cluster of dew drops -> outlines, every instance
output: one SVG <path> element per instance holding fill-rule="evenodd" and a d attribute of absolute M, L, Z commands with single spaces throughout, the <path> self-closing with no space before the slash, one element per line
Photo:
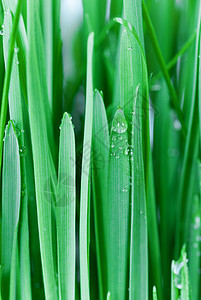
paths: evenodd
<path fill-rule="evenodd" d="M 193 230 L 196 231 L 197 234 L 194 241 L 193 242 L 193 249 L 194 247 L 197 251 L 197 256 L 201 256 L 200 247 L 201 239 L 201 235 L 199 234 L 200 232 L 201 223 L 200 216 L 198 215 L 196 215 L 192 224 Z M 192 242 L 192 240 L 189 241 Z"/>
<path fill-rule="evenodd" d="M 11 13 L 9 9 L 8 9 L 4 11 L 4 16 L 9 15 L 11 15 Z M 3 36 L 4 34 L 4 25 L 2 25 L 0 31 L 0 35 Z"/>
<path fill-rule="evenodd" d="M 127 132 L 128 126 L 124 116 L 123 112 L 119 107 L 114 118 L 111 130 L 111 140 L 110 149 L 111 147 L 110 155 L 115 158 L 118 159 L 121 155 L 125 155 L 128 156 L 128 160 L 130 155 L 132 161 L 133 159 L 133 146 L 128 144 L 128 136 Z"/>
<path fill-rule="evenodd" d="M 172 266 L 172 270 L 175 276 L 174 283 L 176 288 L 180 289 L 181 291 L 182 287 L 182 278 L 181 271 L 184 266 L 184 261 L 178 262 L 173 261 Z M 185 258 L 186 259 L 186 263 L 189 261 L 187 260 L 189 259 Z"/>
<path fill-rule="evenodd" d="M 115 159 L 119 159 L 121 157 L 125 156 L 128 158 L 128 162 L 130 159 L 133 160 L 133 146 L 128 144 L 128 136 L 127 132 L 128 126 L 124 116 L 123 110 L 119 107 L 116 113 L 112 124 L 111 133 L 110 154 L 111 157 Z M 121 191 L 125 193 L 129 191 L 129 186 L 127 187 L 124 186 Z M 132 177 L 130 177 L 130 181 L 129 183 L 131 186 L 132 182 Z"/>

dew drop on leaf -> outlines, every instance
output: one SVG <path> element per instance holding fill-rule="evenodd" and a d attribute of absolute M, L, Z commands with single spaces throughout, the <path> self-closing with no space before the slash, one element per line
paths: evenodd
<path fill-rule="evenodd" d="M 21 147 L 19 151 L 20 155 L 21 156 L 25 156 L 27 152 L 27 148 L 24 146 L 22 147 Z"/>

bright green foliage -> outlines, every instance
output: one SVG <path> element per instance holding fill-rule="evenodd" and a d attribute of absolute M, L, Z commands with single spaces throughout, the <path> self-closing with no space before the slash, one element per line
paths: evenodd
<path fill-rule="evenodd" d="M 55 208 L 56 216 L 58 250 L 58 271 L 59 293 L 59 299 L 75 299 L 75 214 L 76 202 L 75 193 L 76 189 L 75 184 L 75 146 L 74 133 L 70 116 L 66 112 L 63 117 L 60 129 L 59 163 L 58 180 L 56 199 L 56 206 Z"/>
<path fill-rule="evenodd" d="M 109 148 L 109 134 L 108 123 L 105 109 L 102 95 L 95 89 L 94 96 L 93 125 L 92 140 L 92 181 L 94 204 L 94 219 L 95 225 L 97 257 L 98 271 L 100 295 L 100 299 L 105 299 L 106 291 L 106 278 L 107 270 L 105 262 L 106 260 L 106 233 L 108 228 L 106 223 L 107 213 L 107 186 L 108 174 Z"/>
<path fill-rule="evenodd" d="M 107 202 L 107 209 L 106 222 L 107 226 L 106 239 L 107 267 L 108 280 L 107 287 L 111 294 L 110 299 L 121 299 L 127 296 L 128 290 L 127 270 L 128 266 L 129 258 L 128 252 L 129 248 L 129 223 L 130 197 L 130 171 L 128 141 L 128 126 L 123 111 L 120 107 L 116 112 L 112 124 L 110 138 L 110 151 L 108 175 Z M 119 175 L 121 171 L 121 177 Z"/>
<path fill-rule="evenodd" d="M 21 198 L 23 199 L 22 203 L 21 212 L 20 235 L 20 274 L 23 279 L 21 282 L 21 289 L 20 294 L 26 296 L 27 300 L 31 298 L 31 287 L 30 268 L 29 245 L 28 218 L 28 204 L 27 181 L 25 159 L 24 155 L 21 155 L 20 162 L 21 160 Z M 10 82 L 9 99 L 9 106 L 10 118 L 14 120 L 17 127 L 18 137 L 21 154 L 26 151 L 24 144 L 24 130 L 23 111 L 24 99 L 23 99 L 20 87 L 19 70 L 19 65 L 18 56 L 19 48 L 15 47 L 14 50 L 14 54 L 13 63 Z M 9 40 L 12 24 L 12 19 L 10 13 L 4 15 L 4 26 L 5 26 L 3 43 L 6 69 L 7 71 L 7 57 L 9 46 Z M 17 247 L 17 238 L 18 230 L 16 230 L 16 242 L 15 246 Z"/>
<path fill-rule="evenodd" d="M 3 190 L 2 199 L 2 216 L 1 253 L 1 263 L 3 266 L 1 277 L 2 289 L 2 294 L 3 298 L 8 299 L 9 295 L 9 287 L 12 265 L 11 261 L 13 256 L 14 261 L 16 259 L 15 255 L 17 255 L 16 250 L 17 237 L 18 227 L 20 208 L 21 188 L 20 167 L 20 150 L 17 138 L 17 134 L 16 130 L 12 121 L 10 121 L 7 127 L 5 135 L 4 149 L 4 153 L 3 158 L 5 163 L 4 164 L 2 174 L 2 186 Z M 16 285 L 15 279 L 13 280 L 15 285 Z M 13 272 L 17 272 L 14 269 Z"/>
<path fill-rule="evenodd" d="M 94 37 L 94 33 L 91 33 L 88 38 L 87 57 L 87 77 L 86 100 L 86 110 L 85 123 L 84 142 L 82 164 L 81 187 L 80 212 L 80 259 L 81 293 L 81 297 L 87 300 L 90 298 L 89 291 L 89 279 L 88 270 L 89 266 L 88 247 L 89 242 L 87 228 L 89 216 L 88 211 L 89 199 L 90 181 L 89 183 L 91 156 L 92 130 L 93 114 L 93 88 L 92 65 L 93 53 Z"/>
<path fill-rule="evenodd" d="M 67 7 L 59 0 L 1 0 L 0 5 L 0 143 L 1 193 L 0 218 L 0 299 L 106 300 L 198 300 L 201 296 L 200 280 L 201 188 L 201 33 L 201 0 L 97 0 L 67 1 Z M 83 9 L 82 20 L 73 14 L 72 4 L 78 10 L 79 2 Z M 60 29 L 60 20 L 68 23 Z"/>
<path fill-rule="evenodd" d="M 47 89 L 45 89 L 46 84 L 44 78 L 40 82 L 41 66 L 39 58 L 44 55 L 43 52 L 43 48 L 38 48 L 37 43 L 43 45 L 39 20 L 39 8 L 36 3 L 28 2 L 28 42 L 27 65 L 28 98 L 29 114 L 31 131 L 31 135 L 33 151 L 33 157 L 35 178 L 36 190 L 36 195 L 38 219 L 39 234 L 43 273 L 45 291 L 47 299 L 57 299 L 58 295 L 57 293 L 56 276 L 54 269 L 52 243 L 51 220 L 51 206 L 55 201 L 54 196 L 51 192 L 51 186 L 55 187 L 55 170 L 53 164 L 48 138 L 51 131 L 51 125 L 47 127 L 46 121 L 51 117 L 48 114 Z M 36 34 L 37 39 L 33 38 Z M 46 99 L 46 103 L 44 103 L 44 99 Z"/>

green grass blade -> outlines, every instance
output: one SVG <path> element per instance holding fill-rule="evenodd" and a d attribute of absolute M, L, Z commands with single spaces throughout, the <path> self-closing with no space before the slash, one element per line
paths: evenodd
<path fill-rule="evenodd" d="M 21 222 L 19 227 L 20 233 L 20 259 L 21 291 L 21 295 L 29 299 L 31 298 L 31 289 L 30 285 L 31 281 L 30 274 L 30 268 L 29 245 L 29 241 L 28 218 L 28 200 L 27 191 L 23 190 L 23 200 L 21 210 Z M 19 135 L 18 139 L 21 151 L 25 149 L 24 144 L 24 134 L 21 132 L 24 130 L 23 113 L 23 103 L 24 99 L 22 98 L 20 85 L 19 74 L 18 53 L 18 49 L 16 46 L 15 48 L 10 82 L 9 99 L 9 110 L 11 119 L 15 120 L 15 126 L 18 131 Z M 10 34 L 12 26 L 12 19 L 11 14 L 6 14 L 4 20 L 4 54 L 6 66 L 7 68 L 7 55 L 9 47 L 9 42 Z M 21 182 L 22 186 L 27 187 L 26 173 L 25 158 L 22 154 L 20 158 L 21 168 Z"/>
<path fill-rule="evenodd" d="M 53 59 L 53 97 L 53 116 L 54 128 L 57 129 L 60 124 L 59 123 L 62 116 L 62 112 L 63 104 L 62 100 L 63 98 L 63 77 L 64 79 L 63 70 L 63 56 L 62 49 L 63 43 L 61 38 L 60 17 L 61 5 L 61 1 L 56 1 L 54 0 L 53 3 Z M 57 134 L 59 132 L 55 130 Z"/>
<path fill-rule="evenodd" d="M 130 269 L 130 299 L 148 299 L 148 251 L 147 228 L 147 220 L 146 203 L 145 184 L 144 169 L 142 149 L 142 138 L 140 129 L 139 124 L 139 112 L 137 106 L 137 96 L 136 98 L 133 109 L 132 126 L 132 143 L 134 151 L 132 169 L 132 202 L 131 210 L 132 208 L 131 217 L 131 228 Z"/>
<path fill-rule="evenodd" d="M 14 19 L 13 24 L 12 30 L 10 38 L 9 51 L 7 66 L 6 74 L 5 75 L 3 91 L 1 108 L 0 121 L 0 168 L 1 170 L 2 155 L 3 139 L 5 126 L 7 113 L 8 99 L 11 72 L 12 68 L 12 64 L 13 60 L 15 43 L 18 26 L 20 15 L 22 0 L 18 0 L 18 2 Z M 7 12 L 10 13 L 10 12 L 11 11 Z"/>
<path fill-rule="evenodd" d="M 43 274 L 45 292 L 46 298 L 56 300 L 58 297 L 54 264 L 53 258 L 52 239 L 51 212 L 52 209 L 51 204 L 56 199 L 52 199 L 51 186 L 55 184 L 56 173 L 54 168 L 49 144 L 48 133 L 51 129 L 51 125 L 47 121 L 47 112 L 48 106 L 47 97 L 47 90 L 44 89 L 43 80 L 40 81 L 41 75 L 40 68 L 41 60 L 39 60 L 42 54 L 43 48 L 43 42 L 41 35 L 38 19 L 38 8 L 37 3 L 28 2 L 28 14 L 27 18 L 28 22 L 28 41 L 27 64 L 28 99 L 31 136 L 33 151 L 34 170 L 36 190 L 36 197 L 38 221 L 39 235 Z"/>
<path fill-rule="evenodd" d="M 126 27 L 129 33 L 128 37 L 124 36 L 124 39 L 129 37 L 130 46 L 126 49 L 128 45 L 128 41 L 122 43 L 124 49 L 122 55 L 126 58 L 129 68 L 120 70 L 124 75 L 119 78 L 122 85 L 121 89 L 125 95 L 124 106 L 126 105 L 128 119 L 132 126 L 130 127 L 131 135 L 131 173 L 132 177 L 131 196 L 131 237 L 130 250 L 129 299 L 147 299 L 148 295 L 148 252 L 146 202 L 146 195 L 145 191 L 146 183 L 146 179 L 150 176 L 148 171 L 146 178 L 144 173 L 144 166 L 149 167 L 149 152 L 147 148 L 149 147 L 149 131 L 146 123 L 142 134 L 143 115 L 142 111 L 147 108 L 148 103 L 147 99 L 144 101 L 142 94 L 147 85 L 146 59 L 145 58 L 143 46 L 143 40 L 139 8 L 136 8 L 135 13 L 139 12 L 138 16 L 135 19 L 130 13 L 134 5 L 128 1 L 125 1 L 125 18 L 128 18 L 128 21 L 119 18 L 113 19 L 117 22 Z M 143 135 L 146 140 L 145 144 L 148 145 L 143 154 Z M 128 97 L 128 93 L 130 93 L 131 98 L 125 99 Z M 128 51 L 132 51 L 132 55 L 128 54 Z M 120 65 L 124 66 L 124 62 Z"/>
<path fill-rule="evenodd" d="M 22 17 L 23 10 L 24 4 L 25 6 L 26 1 L 23 1 L 21 11 L 20 20 L 19 18 L 18 32 L 16 36 L 16 38 L 17 44 L 20 49 L 20 51 L 18 54 L 19 59 L 20 63 L 19 69 L 20 75 L 21 88 L 23 92 L 25 98 L 27 97 L 26 94 L 27 94 L 26 83 L 26 56 L 25 58 L 27 47 L 27 38 L 25 26 L 23 16 Z M 16 8 L 17 4 L 15 0 L 11 0 L 9 1 L 4 1 L 4 10 L 5 12 L 10 10 L 14 16 L 16 12 Z M 8 55 L 8 51 L 7 50 L 6 55 Z"/>
<path fill-rule="evenodd" d="M 174 66 L 175 66 L 178 61 L 179 58 L 183 56 L 186 52 L 192 45 L 195 40 L 196 36 L 196 32 L 194 32 L 189 38 L 186 42 L 176 54 L 168 63 L 166 67 L 169 72 Z M 152 84 L 158 80 L 162 75 L 162 73 L 160 72 L 155 75 L 154 76 L 151 80 L 151 84 Z"/>
<path fill-rule="evenodd" d="M 162 299 L 162 279 L 161 256 L 161 251 L 159 241 L 159 234 L 157 220 L 157 212 L 155 194 L 154 184 L 153 169 L 153 164 L 151 156 L 151 152 L 150 154 L 149 177 L 147 193 L 147 206 L 148 234 L 149 257 L 149 266 L 150 274 L 152 277 L 153 282 L 156 286 L 157 289 L 158 299 Z"/>
<path fill-rule="evenodd" d="M 198 80 L 199 84 L 198 89 L 198 99 L 199 111 L 199 115 L 200 131 L 200 146 L 201 144 L 201 33 L 200 35 L 200 41 L 199 50 L 200 48 L 199 55 L 199 71 Z M 201 29 L 200 30 L 201 32 Z"/>
<path fill-rule="evenodd" d="M 86 21 L 89 25 L 90 23 L 91 29 L 89 26 L 88 30 L 92 30 L 96 33 L 94 34 L 99 34 L 103 27 L 105 23 L 106 5 L 107 0 L 99 0 L 91 2 L 90 0 L 83 0 L 84 18 L 89 19 Z"/>
<path fill-rule="evenodd" d="M 42 29 L 44 41 L 45 57 L 45 65 L 47 77 L 46 78 L 47 81 L 48 97 L 50 108 L 52 111 L 53 103 L 53 59 L 52 61 L 53 55 L 53 17 L 53 0 L 43 0 L 41 1 L 40 1 L 42 21 Z"/>
<path fill-rule="evenodd" d="M 147 200 L 148 212 L 149 240 L 151 270 L 155 270 L 152 272 L 153 280 L 158 287 L 159 297 L 160 300 L 162 289 L 162 281 L 160 259 L 160 252 L 158 231 L 157 224 L 156 208 L 155 199 L 155 195 L 153 177 L 153 171 L 151 153 L 149 138 L 149 119 L 147 114 L 144 129 L 144 147 L 146 148 L 145 155 L 146 163 L 145 167 L 145 171 L 147 174 L 147 184 L 146 188 L 147 194 L 148 199 Z M 122 85 L 120 89 L 121 94 L 120 98 L 124 106 L 128 116 L 132 109 L 129 104 L 132 103 L 133 94 L 134 94 L 132 83 L 133 79 L 132 73 L 132 69 L 131 50 L 132 50 L 131 43 L 127 34 L 123 32 L 121 37 L 120 66 L 120 75 L 121 79 L 120 81 Z M 143 84 L 145 92 L 145 99 L 149 98 L 148 87 L 147 71 L 146 67 L 146 63 L 142 46 L 136 31 L 131 24 L 126 21 L 116 17 L 115 21 L 125 26 L 128 30 L 132 32 L 140 48 L 143 62 Z M 149 111 L 149 104 L 146 99 L 146 103 L 143 103 L 143 109 L 145 113 Z M 139 89 L 139 85 L 137 89 Z"/>
<path fill-rule="evenodd" d="M 130 23 L 136 28 L 136 32 L 138 36 L 143 48 L 144 48 L 143 30 L 142 21 L 142 6 L 141 8 L 142 1 L 136 0 L 135 1 L 129 0 L 123 0 L 124 10 L 124 16 L 126 20 Z"/>
<path fill-rule="evenodd" d="M 3 161 L 2 182 L 2 219 L 1 250 L 1 263 L 3 267 L 1 280 L 2 288 L 2 297 L 8 300 L 9 290 L 9 285 L 11 268 L 12 252 L 13 246 L 14 234 L 17 224 L 19 220 L 20 204 L 21 189 L 20 168 L 20 151 L 16 134 L 16 130 L 11 120 L 7 127 L 5 136 L 4 149 Z"/>
<path fill-rule="evenodd" d="M 130 168 L 128 150 L 128 127 L 123 110 L 119 108 L 114 117 L 111 130 L 110 141 L 110 152 L 108 176 L 108 181 L 107 214 L 107 242 L 106 246 L 107 258 L 107 263 L 108 283 L 107 287 L 111 294 L 111 299 L 125 299 L 128 294 L 128 278 L 129 252 L 129 237 L 130 233 L 129 228 L 130 193 Z"/>
<path fill-rule="evenodd" d="M 76 188 L 75 183 L 75 143 L 74 132 L 71 120 L 67 113 L 65 113 L 62 120 L 60 132 L 59 161 L 57 196 L 57 203 L 55 208 L 56 214 L 57 235 L 58 251 L 58 268 L 59 294 L 59 298 L 73 300 L 75 299 L 75 256 L 76 252 L 75 245 L 75 215 L 76 201 L 75 192 Z"/>
<path fill-rule="evenodd" d="M 4 40 L 0 39 L 0 99 L 2 99 L 3 86 L 4 76 L 4 67 L 3 50 L 3 41 Z M 3 34 L 3 30 L 2 26 L 3 26 L 4 13 L 2 5 L 2 3 L 0 3 L 0 24 L 1 28 L 0 33 Z"/>
<path fill-rule="evenodd" d="M 45 113 L 45 117 L 48 128 L 47 134 L 48 136 L 48 140 L 54 161 L 56 160 L 56 149 L 54 136 L 53 129 L 53 121 L 51 109 L 49 102 L 48 87 L 47 78 L 47 74 L 45 60 L 46 62 L 45 52 L 44 41 L 42 33 L 42 29 L 40 20 L 39 9 L 37 2 L 34 8 L 34 13 L 31 14 L 31 18 L 33 19 L 34 26 L 32 31 L 31 33 L 32 37 L 34 40 L 30 42 L 31 36 L 29 38 L 29 42 L 28 47 L 30 51 L 30 43 L 31 43 L 35 44 L 35 48 L 36 56 L 38 61 L 39 77 L 41 87 L 43 95 L 43 101 L 41 101 L 41 104 Z M 29 21 L 28 19 L 28 26 L 31 22 L 30 19 Z M 29 31 L 28 29 L 28 33 L 29 35 Z M 29 25 L 28 28 L 29 30 Z"/>
<path fill-rule="evenodd" d="M 150 16 L 149 15 L 148 10 L 144 1 L 143 0 L 142 5 L 144 18 L 146 23 L 147 27 L 152 43 L 156 56 L 162 72 L 163 72 L 164 78 L 165 79 L 171 95 L 171 100 L 174 107 L 177 113 L 179 120 L 182 125 L 183 134 L 186 135 L 186 131 L 184 121 L 183 114 L 179 105 L 179 101 L 175 90 L 173 86 L 169 75 L 166 66 L 163 56 L 158 43 L 157 39 Z"/>
<path fill-rule="evenodd" d="M 88 251 L 87 231 L 88 221 L 88 198 L 89 176 L 89 170 L 91 154 L 92 133 L 93 111 L 93 91 L 92 68 L 93 51 L 94 39 L 94 33 L 90 33 L 88 38 L 87 55 L 87 77 L 86 100 L 86 112 L 85 116 L 84 139 L 83 154 L 82 163 L 81 186 L 80 212 L 80 265 L 81 287 L 81 300 L 89 300 L 89 277 L 88 270 L 89 272 Z"/>
<path fill-rule="evenodd" d="M 105 299 L 106 291 L 106 269 L 105 264 L 106 258 L 105 247 L 106 239 L 105 234 L 106 234 L 104 225 L 106 219 L 107 191 L 105 190 L 107 185 L 108 171 L 109 147 L 109 134 L 108 123 L 105 109 L 102 95 L 95 89 L 94 98 L 93 123 L 92 150 L 92 185 L 93 189 L 94 211 L 95 232 L 96 244 L 97 259 L 98 269 L 98 274 L 100 294 L 100 299 Z"/>
<path fill-rule="evenodd" d="M 155 164 L 154 173 L 156 179 L 157 177 L 157 183 L 155 183 L 156 195 L 158 201 L 158 205 L 160 213 L 161 220 L 160 225 L 160 236 L 161 258 L 161 264 L 163 275 L 163 288 L 170 292 L 169 288 L 170 284 L 170 278 L 169 273 L 171 261 L 170 257 L 171 257 L 170 253 L 172 250 L 170 246 L 171 241 L 168 238 L 175 233 L 171 233 L 172 227 L 169 225 L 173 223 L 173 231 L 174 229 L 174 224 L 175 220 L 172 221 L 174 215 L 170 214 L 171 209 L 175 212 L 175 201 L 176 195 L 171 202 L 168 194 L 169 188 L 169 184 L 168 180 L 170 176 L 168 172 L 164 172 L 164 170 L 168 170 L 170 172 L 173 163 L 173 159 L 179 159 L 172 157 L 169 164 L 169 156 L 168 154 L 171 148 L 170 143 L 170 136 L 173 140 L 170 130 L 171 123 L 170 116 L 169 97 L 168 92 L 168 88 L 163 78 L 160 83 L 161 89 L 155 96 L 155 107 L 157 108 L 158 114 L 154 121 L 154 135 L 153 156 L 154 166 Z M 170 297 L 170 293 L 168 296 L 166 292 L 167 298 Z M 173 208 L 173 204 L 174 206 L 174 211 Z"/>

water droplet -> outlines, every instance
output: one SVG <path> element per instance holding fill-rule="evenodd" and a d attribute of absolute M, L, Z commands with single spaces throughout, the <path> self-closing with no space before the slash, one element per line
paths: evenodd
<path fill-rule="evenodd" d="M 143 211 L 141 209 L 140 212 L 141 216 L 143 213 Z"/>
<path fill-rule="evenodd" d="M 26 189 L 26 185 L 23 183 L 21 187 L 21 190 L 25 190 Z"/>
<path fill-rule="evenodd" d="M 157 84 L 150 86 L 150 90 L 153 91 L 157 91 L 161 90 L 161 85 L 160 84 Z"/>
<path fill-rule="evenodd" d="M 179 275 L 180 271 L 184 265 L 184 264 L 183 260 L 182 262 L 174 262 L 173 267 L 173 271 L 175 275 Z"/>
<path fill-rule="evenodd" d="M 15 133 L 17 137 L 19 137 L 21 133 L 20 130 L 16 129 L 15 128 Z"/>
<path fill-rule="evenodd" d="M 128 189 L 124 188 L 123 187 L 122 192 L 128 192 Z"/>
<path fill-rule="evenodd" d="M 72 117 L 70 113 L 68 113 L 68 116 L 71 121 L 72 119 Z"/>
<path fill-rule="evenodd" d="M 125 150 L 125 154 L 128 155 L 129 151 L 127 147 Z"/>
<path fill-rule="evenodd" d="M 10 15 L 11 14 L 9 9 L 8 8 L 5 12 L 4 10 L 4 15 Z"/>
<path fill-rule="evenodd" d="M 129 30 L 132 31 L 133 29 L 132 25 L 130 24 L 132 23 L 128 23 Z"/>
<path fill-rule="evenodd" d="M 200 227 L 200 218 L 198 215 L 195 219 L 194 229 L 199 229 Z"/>
<path fill-rule="evenodd" d="M 151 78 L 152 78 L 154 73 L 152 71 L 149 76 L 149 80 L 151 80 Z"/>
<path fill-rule="evenodd" d="M 59 126 L 59 130 L 61 130 L 61 126 Z"/>
<path fill-rule="evenodd" d="M 182 127 L 180 121 L 177 119 L 175 119 L 173 123 L 174 129 L 178 131 L 181 130 Z"/>
<path fill-rule="evenodd" d="M 23 190 L 21 190 L 21 197 L 24 197 L 25 195 L 25 191 Z"/>
<path fill-rule="evenodd" d="M 20 156 L 25 156 L 27 152 L 27 148 L 24 146 L 20 148 L 19 153 L 20 151 Z"/>
<path fill-rule="evenodd" d="M 17 65 L 19 65 L 19 61 L 17 61 Z"/>
<path fill-rule="evenodd" d="M 16 54 L 19 52 L 19 48 L 17 47 L 16 48 L 15 46 L 14 51 Z"/>
<path fill-rule="evenodd" d="M 111 148 L 114 148 L 115 146 L 115 144 L 111 144 Z"/>
<path fill-rule="evenodd" d="M 133 49 L 134 48 L 130 47 L 129 46 L 128 51 L 132 51 Z"/>
<path fill-rule="evenodd" d="M 0 30 L 0 35 L 3 36 L 3 29 Z"/>
<path fill-rule="evenodd" d="M 181 280 L 179 277 L 176 277 L 175 280 L 175 285 L 178 289 L 182 289 L 182 285 Z"/>
<path fill-rule="evenodd" d="M 118 159 L 119 157 L 119 155 L 116 155 L 115 158 Z"/>

